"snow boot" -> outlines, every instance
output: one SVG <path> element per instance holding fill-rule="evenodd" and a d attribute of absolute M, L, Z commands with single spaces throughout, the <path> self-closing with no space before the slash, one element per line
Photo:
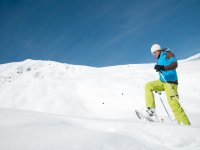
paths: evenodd
<path fill-rule="evenodd" d="M 149 118 L 155 122 L 158 122 L 159 120 L 159 118 L 156 113 L 155 108 L 146 108 L 143 112 L 144 117 Z"/>

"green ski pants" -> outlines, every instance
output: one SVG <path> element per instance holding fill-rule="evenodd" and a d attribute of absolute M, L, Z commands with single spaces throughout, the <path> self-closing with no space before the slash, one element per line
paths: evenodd
<path fill-rule="evenodd" d="M 169 83 L 168 84 L 160 81 L 161 80 L 154 80 L 156 81 L 149 82 L 145 84 L 145 93 L 146 107 L 153 108 L 155 108 L 155 101 L 153 91 L 165 91 L 166 93 L 167 99 L 171 109 L 172 109 L 172 113 L 173 112 L 178 123 L 180 124 L 182 123 L 186 125 L 190 125 L 190 122 L 188 118 L 180 104 L 178 100 L 177 84 L 173 84 Z"/>

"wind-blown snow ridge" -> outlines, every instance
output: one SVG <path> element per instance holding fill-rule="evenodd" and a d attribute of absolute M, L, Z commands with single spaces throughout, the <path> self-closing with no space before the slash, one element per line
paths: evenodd
<path fill-rule="evenodd" d="M 198 60 L 200 59 L 200 53 L 197 54 L 192 56 L 186 59 L 185 60 L 185 61 L 189 61 Z"/>

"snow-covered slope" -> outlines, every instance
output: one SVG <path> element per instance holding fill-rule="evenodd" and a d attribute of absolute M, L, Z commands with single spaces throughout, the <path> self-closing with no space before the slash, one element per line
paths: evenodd
<path fill-rule="evenodd" d="M 49 61 L 26 60 L 22 62 L 12 63 L 0 65 L 0 149 L 10 150 L 11 149 L 27 149 L 25 150 L 35 149 L 42 150 L 47 149 L 51 150 L 60 149 L 138 149 L 155 149 L 159 148 L 166 149 L 200 149 L 200 120 L 198 116 L 200 115 L 200 102 L 199 98 L 200 88 L 199 80 L 200 72 L 200 59 L 199 54 L 191 58 L 180 62 L 177 70 L 179 77 L 179 86 L 180 102 L 191 120 L 192 126 L 188 127 L 176 125 L 171 126 L 163 107 L 156 95 L 157 113 L 164 118 L 165 123 L 161 124 L 155 123 L 144 123 L 137 119 L 134 113 L 134 109 L 142 108 L 145 106 L 144 99 L 144 84 L 149 81 L 157 79 L 159 75 L 152 69 L 155 64 L 137 64 L 98 68 L 65 64 Z M 163 92 L 162 97 L 172 117 L 173 116 L 166 101 L 165 94 Z"/>
<path fill-rule="evenodd" d="M 91 118 L 69 117 L 56 115 L 22 111 L 11 109 L 0 109 L 0 149 L 3 150 L 71 150 L 139 150 L 137 149 L 146 150 L 155 150 L 159 149 L 166 150 L 198 150 L 200 147 L 200 142 L 199 127 L 195 126 L 190 127 L 174 125 L 154 123 L 144 123 L 133 117 L 132 119 L 103 119 Z"/>
<path fill-rule="evenodd" d="M 144 101 L 143 94 L 143 86 L 146 81 L 156 78 L 156 75 L 152 69 L 153 65 L 130 65 L 101 68 L 96 68 L 64 64 L 48 61 L 44 61 L 26 60 L 26 61 L 17 63 L 5 64 L 0 67 L 1 75 L 0 73 L 1 84 L 0 91 L 1 89 L 0 100 L 1 107 L 24 109 L 53 113 L 63 114 L 76 116 L 111 117 L 129 117 L 133 114 L 129 113 L 135 108 L 141 107 L 141 105 Z"/>

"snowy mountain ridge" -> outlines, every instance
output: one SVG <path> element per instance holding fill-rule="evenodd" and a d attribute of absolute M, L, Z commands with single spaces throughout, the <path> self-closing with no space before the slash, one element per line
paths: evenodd
<path fill-rule="evenodd" d="M 2 93 L 0 96 L 2 101 L 0 106 L 5 107 L 23 109 L 56 113 L 67 114 L 69 110 L 71 114 L 78 114 L 81 110 L 81 116 L 86 113 L 86 115 L 92 114 L 90 112 L 87 107 L 91 107 L 89 109 L 95 109 L 91 111 L 96 111 L 98 110 L 89 103 L 94 103 L 95 106 L 100 105 L 103 110 L 99 111 L 104 112 L 107 106 L 102 104 L 106 104 L 105 100 L 109 100 L 115 101 L 119 103 L 128 94 L 122 93 L 131 86 L 130 83 L 126 86 L 120 80 L 124 80 L 127 84 L 129 82 L 126 77 L 131 78 L 131 74 L 137 74 L 137 71 L 134 65 L 117 66 L 113 67 L 97 68 L 82 66 L 64 64 L 50 61 L 43 61 L 25 60 L 25 61 L 17 63 L 6 64 L 0 67 L 1 75 L 0 73 L 0 78 Z M 66 106 L 69 106 L 68 102 L 73 105 L 66 108 Z M 138 81 L 132 80 L 133 84 Z M 80 104 L 83 102 L 89 104 Z M 128 99 L 132 104 L 132 100 Z M 105 116 L 109 116 L 106 112 Z M 141 67 L 146 67 L 142 64 Z M 63 102 L 66 103 L 66 105 L 63 105 Z M 119 79 L 119 82 L 115 81 Z M 137 86 L 143 86 L 142 84 Z M 80 110 L 76 112 L 75 110 Z M 133 94 L 134 92 L 130 92 Z"/>
<path fill-rule="evenodd" d="M 200 59 L 200 53 L 196 54 L 186 59 L 185 60 L 185 61 L 198 60 Z"/>

